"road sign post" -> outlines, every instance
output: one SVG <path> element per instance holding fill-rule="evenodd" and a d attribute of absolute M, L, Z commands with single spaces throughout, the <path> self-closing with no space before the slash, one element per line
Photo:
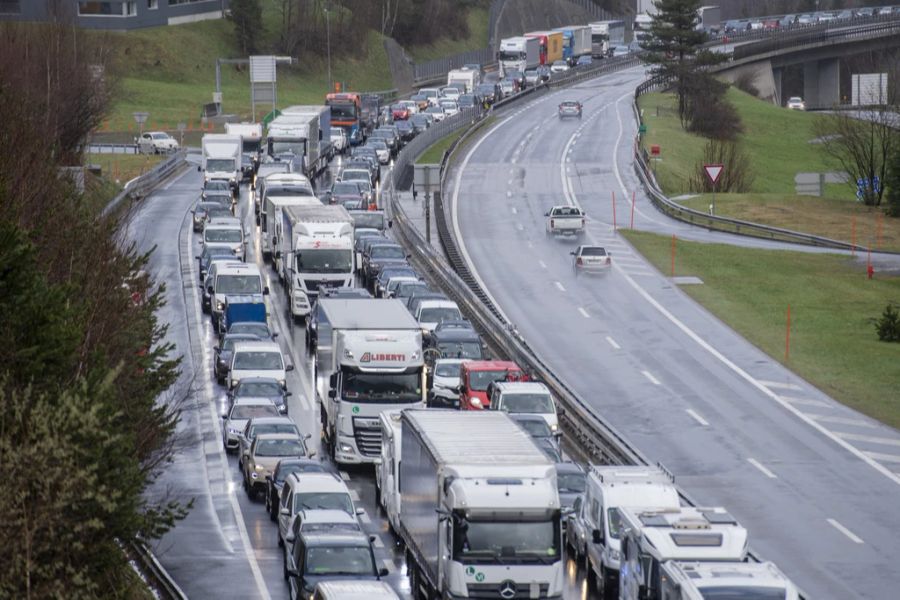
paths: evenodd
<path fill-rule="evenodd" d="M 139 136 L 143 134 L 143 126 L 147 121 L 149 117 L 149 112 L 136 112 L 132 114 L 135 121 L 139 126 L 140 131 Z"/>
<path fill-rule="evenodd" d="M 183 139 L 185 128 L 186 130 L 187 124 L 184 122 L 180 122 L 177 124 L 177 128 L 180 134 L 180 138 L 179 145 L 183 147 L 184 143 Z"/>
<path fill-rule="evenodd" d="M 429 164 L 414 164 L 414 186 L 416 190 L 424 192 L 425 196 L 424 202 L 425 224 L 426 240 L 430 245 L 431 239 L 431 212 L 430 207 L 431 193 L 440 193 L 440 164 L 427 163 Z"/>
<path fill-rule="evenodd" d="M 717 183 L 724 169 L 724 165 L 720 164 L 704 164 L 704 170 L 711 183 L 713 188 L 712 197 L 712 201 L 710 205 L 709 212 L 710 216 L 715 214 L 715 198 Z"/>

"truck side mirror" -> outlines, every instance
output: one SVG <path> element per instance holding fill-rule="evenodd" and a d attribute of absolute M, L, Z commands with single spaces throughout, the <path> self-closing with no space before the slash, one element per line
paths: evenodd
<path fill-rule="evenodd" d="M 548 212 L 544 213 L 545 218 L 546 217 L 548 217 L 551 215 L 549 214 L 551 213 Z"/>
<path fill-rule="evenodd" d="M 338 378 L 337 373 L 334 373 L 330 375 L 329 380 L 329 384 L 332 389 L 336 388 Z"/>
<path fill-rule="evenodd" d="M 387 568 L 382 567 L 378 572 L 378 576 L 381 577 L 386 577 L 390 574 Z"/>
<path fill-rule="evenodd" d="M 330 389 L 328 392 L 328 397 L 331 399 L 335 399 L 336 397 L 336 390 L 334 389 Z"/>
<path fill-rule="evenodd" d="M 390 218 L 388 221 L 388 228 L 392 228 L 393 222 L 392 218 L 391 220 Z"/>
<path fill-rule="evenodd" d="M 202 168 L 199 164 L 196 171 L 201 172 L 202 170 Z"/>
<path fill-rule="evenodd" d="M 294 366 L 293 364 L 289 364 L 285 366 L 285 371 L 288 372 L 292 371 L 294 370 Z"/>
<path fill-rule="evenodd" d="M 279 260 L 282 258 L 282 252 L 280 251 L 276 251 L 275 254 L 275 258 Z"/>
<path fill-rule="evenodd" d="M 604 542 L 602 532 L 600 529 L 594 529 L 592 532 L 592 540 L 594 544 L 603 544 Z"/>
<path fill-rule="evenodd" d="M 263 295 L 268 295 L 270 294 L 270 290 L 268 286 L 265 286 L 263 290 Z"/>

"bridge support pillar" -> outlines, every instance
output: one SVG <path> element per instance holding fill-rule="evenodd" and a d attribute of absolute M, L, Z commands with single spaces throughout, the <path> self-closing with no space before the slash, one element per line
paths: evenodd
<path fill-rule="evenodd" d="M 783 68 L 773 68 L 772 70 L 774 94 L 773 103 L 779 106 L 781 106 L 784 100 L 783 97 L 782 79 L 783 75 Z"/>
<path fill-rule="evenodd" d="M 826 108 L 838 103 L 840 98 L 839 59 L 835 58 L 804 63 L 804 99 L 808 108 Z"/>

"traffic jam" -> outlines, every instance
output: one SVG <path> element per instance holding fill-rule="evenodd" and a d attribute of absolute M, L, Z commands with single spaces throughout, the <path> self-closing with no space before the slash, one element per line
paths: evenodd
<path fill-rule="evenodd" d="M 226 398 L 221 425 L 223 449 L 236 456 L 243 492 L 265 508 L 283 550 L 283 573 L 291 598 L 563 598 L 570 564 L 584 568 L 588 598 L 799 598 L 797 589 L 774 564 L 748 562 L 748 533 L 724 508 L 683 506 L 672 476 L 663 467 L 578 465 L 563 450 L 559 416 L 563 414 L 550 388 L 519 365 L 492 353 L 464 312 L 411 264 L 409 251 L 391 237 L 392 223 L 380 199 L 381 180 L 404 145 L 428 127 L 467 106 L 490 106 L 503 96 L 503 81 L 514 81 L 513 90 L 524 88 L 531 54 L 540 55 L 529 40 L 510 58 L 528 63 L 508 68 L 500 83 L 487 83 L 478 64 L 450 72 L 446 88 L 424 88 L 410 98 L 382 106 L 378 99 L 350 92 L 329 93 L 323 106 L 288 106 L 266 124 L 228 124 L 225 134 L 204 135 L 200 167 L 204 184 L 193 212 L 202 311 L 209 315 L 216 338 L 211 369 Z M 375 500 L 405 561 L 409 588 L 395 589 L 360 518 L 364 512 L 340 470 L 374 479 Z M 308 365 L 294 365 L 274 315 L 275 282 L 282 285 L 285 310 L 295 331 L 303 330 Z M 580 235 L 585 230 L 582 211 L 561 205 L 547 214 L 547 235 Z M 611 259 L 602 247 L 579 246 L 572 256 L 575 271 L 608 271 Z M 320 423 L 297 423 L 289 410 L 289 397 L 309 393 Z M 291 389 L 288 375 L 296 368 L 310 369 L 311 390 Z M 560 118 L 581 117 L 581 103 L 560 105 Z M 253 230 L 246 230 L 241 211 L 256 220 Z M 260 249 L 258 260 L 247 254 L 251 245 Z M 553 45 L 550 31 L 541 42 Z M 738 595 L 717 595 L 727 588 Z"/>

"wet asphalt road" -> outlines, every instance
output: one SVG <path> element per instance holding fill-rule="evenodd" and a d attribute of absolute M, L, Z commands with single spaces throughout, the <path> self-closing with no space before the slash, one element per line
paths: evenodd
<path fill-rule="evenodd" d="M 900 511 L 900 433 L 841 405 L 766 356 L 696 304 L 638 254 L 613 229 L 630 221 L 632 190 L 637 190 L 634 227 L 701 241 L 721 241 L 759 247 L 775 247 L 763 241 L 715 233 L 673 222 L 656 211 L 641 192 L 631 165 L 631 143 L 636 132 L 630 97 L 643 72 L 635 69 L 545 95 L 501 115 L 488 134 L 466 148 L 450 177 L 453 224 L 481 281 L 513 323 L 556 373 L 653 461 L 662 461 L 697 503 L 726 506 L 750 531 L 750 546 L 779 565 L 813 598 L 894 598 L 900 577 L 893 560 L 900 555 Z M 603 245 L 612 252 L 614 266 L 606 276 L 575 276 L 569 254 L 578 242 L 546 236 L 544 213 L 553 205 L 579 203 L 590 215 L 585 242 Z M 556 106 L 562 99 L 578 99 L 585 104 L 583 120 L 559 121 Z"/>
<path fill-rule="evenodd" d="M 149 269 L 167 288 L 167 302 L 159 317 L 170 324 L 167 338 L 183 357 L 182 375 L 173 393 L 163 401 L 179 403 L 183 411 L 177 434 L 177 453 L 149 494 L 154 499 L 194 500 L 189 516 L 154 545 L 158 558 L 190 598 L 288 598 L 288 588 L 282 577 L 283 555 L 277 544 L 277 526 L 269 519 L 262 500 L 251 501 L 243 491 L 236 456 L 223 453 L 220 416 L 226 409 L 226 389 L 216 383 L 212 370 L 214 335 L 209 318 L 201 312 L 196 256 L 200 251 L 199 236 L 191 231 L 190 211 L 201 187 L 201 175 L 191 168 L 141 203 L 129 223 L 129 235 L 144 251 L 155 247 Z M 317 403 L 312 390 L 312 364 L 305 350 L 305 329 L 290 320 L 282 286 L 270 266 L 262 263 L 253 211 L 245 184 L 237 209 L 248 230 L 255 232 L 247 257 L 261 265 L 271 291 L 271 323 L 279 334 L 277 339 L 296 369 L 288 373 L 289 413 L 304 433 L 311 433 L 319 457 L 323 457 Z M 410 592 L 402 554 L 397 551 L 396 541 L 375 502 L 374 473 L 368 466 L 340 471 L 358 505 L 366 510 L 361 519 L 366 532 L 376 536 L 376 559 L 389 569 L 388 583 L 405 598 Z M 571 560 L 567 566 L 567 600 L 587 597 L 583 574 Z"/>

